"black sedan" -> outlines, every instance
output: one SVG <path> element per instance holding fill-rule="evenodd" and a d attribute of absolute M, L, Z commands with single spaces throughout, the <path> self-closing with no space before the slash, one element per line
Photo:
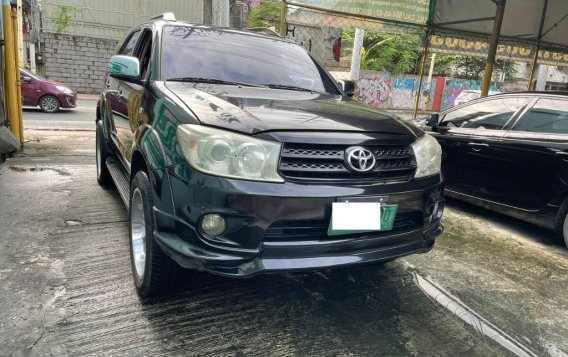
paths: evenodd
<path fill-rule="evenodd" d="M 527 92 L 498 95 L 476 100 L 431 117 L 428 124 L 441 145 L 443 152 L 443 171 L 448 195 L 554 230 L 568 243 L 568 93 L 552 92 Z"/>

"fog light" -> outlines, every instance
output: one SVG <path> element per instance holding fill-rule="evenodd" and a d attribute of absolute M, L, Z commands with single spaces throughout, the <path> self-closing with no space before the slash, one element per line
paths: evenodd
<path fill-rule="evenodd" d="M 435 220 L 439 220 L 442 218 L 444 211 L 445 205 L 444 201 L 439 201 L 437 204 L 437 206 L 434 212 L 434 218 Z"/>
<path fill-rule="evenodd" d="M 225 219 L 221 216 L 217 214 L 208 214 L 203 217 L 201 224 L 201 227 L 204 233 L 212 236 L 216 236 L 221 235 L 225 231 L 226 227 L 226 223 Z"/>

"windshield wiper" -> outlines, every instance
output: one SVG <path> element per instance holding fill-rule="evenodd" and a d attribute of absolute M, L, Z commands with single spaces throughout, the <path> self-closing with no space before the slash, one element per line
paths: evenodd
<path fill-rule="evenodd" d="M 200 83 L 220 84 L 225 85 L 244 86 L 253 87 L 261 87 L 263 86 L 253 84 L 237 82 L 223 80 L 210 78 L 194 77 L 179 77 L 177 78 L 170 78 L 166 80 L 169 81 L 187 82 Z"/>
<path fill-rule="evenodd" d="M 290 85 L 274 84 L 265 84 L 261 85 L 263 86 L 274 89 L 283 89 L 301 91 L 312 92 L 316 92 L 314 90 L 302 87 L 294 86 Z"/>

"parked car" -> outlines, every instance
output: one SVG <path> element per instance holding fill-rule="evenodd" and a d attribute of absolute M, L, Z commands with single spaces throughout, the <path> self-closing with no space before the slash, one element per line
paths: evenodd
<path fill-rule="evenodd" d="M 441 149 L 435 139 L 418 128 L 390 114 L 351 100 L 355 83 L 347 81 L 336 83 L 303 47 L 281 38 L 244 31 L 193 25 L 176 21 L 170 13 L 131 30 L 110 61 L 106 83 L 97 106 L 96 135 L 97 180 L 102 185 L 115 183 L 129 210 L 129 236 L 133 277 L 138 292 L 142 297 L 159 293 L 174 285 L 178 266 L 234 277 L 246 277 L 261 273 L 324 268 L 346 265 L 383 262 L 410 254 L 428 252 L 443 229 L 440 221 L 444 206 L 442 180 L 440 173 Z"/>
<path fill-rule="evenodd" d="M 562 236 L 568 246 L 568 93 L 540 92 L 527 92 L 496 95 L 471 102 L 431 117 L 429 124 L 443 151 L 443 172 L 448 196 L 455 197 L 553 230 Z"/>
<path fill-rule="evenodd" d="M 77 92 L 66 85 L 58 82 L 48 80 L 39 75 L 33 73 L 25 69 L 20 68 L 21 88 L 24 106 L 40 107 L 43 112 L 53 113 L 59 111 L 60 108 L 76 108 Z"/>
<path fill-rule="evenodd" d="M 454 106 L 458 106 L 473 100 L 478 99 L 481 97 L 481 91 L 479 90 L 463 90 L 463 91 L 459 93 L 454 102 Z M 501 94 L 500 93 L 499 91 L 490 91 L 489 95 Z"/>

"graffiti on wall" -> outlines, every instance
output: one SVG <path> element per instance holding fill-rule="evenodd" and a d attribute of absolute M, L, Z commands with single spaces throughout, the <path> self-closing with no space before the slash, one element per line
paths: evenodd
<path fill-rule="evenodd" d="M 358 88 L 357 99 L 369 105 L 386 109 L 399 109 L 410 110 L 414 108 L 419 80 L 418 76 L 409 75 L 393 76 L 388 73 L 365 71 L 361 73 Z M 436 81 L 433 81 L 429 94 L 429 103 L 431 103 L 435 90 Z M 428 85 L 425 80 L 422 87 L 423 93 L 428 89 Z M 422 97 L 421 106 L 423 106 L 426 98 Z"/>
<path fill-rule="evenodd" d="M 446 83 L 443 94 L 441 110 L 443 111 L 453 107 L 456 99 L 461 92 L 465 90 L 481 90 L 481 81 L 472 80 L 454 79 L 448 79 Z M 496 87 L 493 82 L 490 87 L 490 91 L 496 91 Z"/>
<path fill-rule="evenodd" d="M 383 107 L 390 108 L 392 104 L 391 94 L 392 90 L 392 82 L 388 73 L 370 72 L 361 73 L 358 88 L 357 99 L 367 104 L 377 107 Z"/>

